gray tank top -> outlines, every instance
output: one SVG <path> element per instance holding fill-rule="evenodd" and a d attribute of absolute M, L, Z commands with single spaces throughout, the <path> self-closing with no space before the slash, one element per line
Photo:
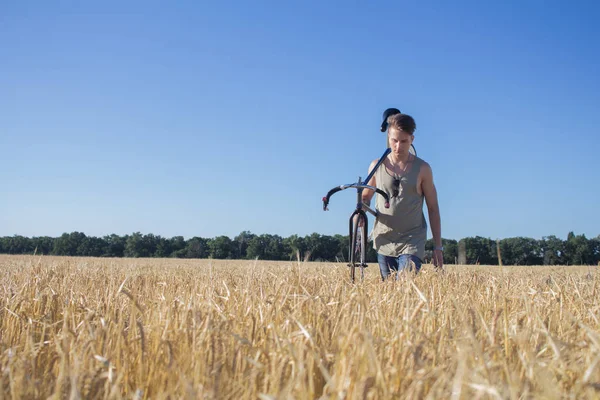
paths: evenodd
<path fill-rule="evenodd" d="M 384 206 L 385 201 L 382 196 L 375 194 L 378 213 L 372 232 L 374 250 L 383 255 L 396 257 L 403 254 L 412 254 L 423 260 L 424 256 L 427 231 L 427 224 L 423 212 L 423 206 L 424 196 L 417 193 L 417 181 L 420 169 L 425 161 L 415 156 L 409 171 L 401 177 L 397 196 L 393 197 L 394 191 L 394 176 L 390 174 L 384 164 L 380 165 L 375 175 L 378 188 L 386 192 L 390 197 L 390 206 L 387 210 Z"/>

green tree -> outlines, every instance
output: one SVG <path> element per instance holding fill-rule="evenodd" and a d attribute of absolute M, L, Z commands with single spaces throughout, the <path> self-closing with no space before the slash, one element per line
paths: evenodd
<path fill-rule="evenodd" d="M 566 244 L 566 256 L 568 259 L 568 263 L 572 265 L 588 265 L 593 263 L 594 255 L 593 242 L 591 243 L 584 234 L 580 235 L 576 235 L 570 232 Z"/>
<path fill-rule="evenodd" d="M 225 236 L 218 236 L 212 240 L 209 244 L 210 256 L 215 259 L 224 259 L 231 258 L 233 243 L 229 237 Z"/>
<path fill-rule="evenodd" d="M 336 242 L 337 253 L 335 255 L 336 261 L 344 262 L 348 262 L 349 252 L 349 237 L 350 236 L 346 235 L 337 234 L 332 237 Z M 368 257 L 368 251 L 367 253 L 367 259 Z"/>
<path fill-rule="evenodd" d="M 125 252 L 125 248 L 127 240 L 129 237 L 128 235 L 124 236 L 121 236 L 114 234 L 104 236 L 104 241 L 106 244 L 104 255 L 107 257 L 123 257 Z"/>
<path fill-rule="evenodd" d="M 144 245 L 143 240 L 143 235 L 139 232 L 135 232 L 127 238 L 125 245 L 124 253 L 125 257 L 147 257 L 150 255 Z"/>
<path fill-rule="evenodd" d="M 296 260 L 299 254 L 299 256 L 302 261 L 307 250 L 307 246 L 306 242 L 304 238 L 297 235 L 298 234 L 294 234 L 283 240 L 285 241 L 285 248 L 289 249 L 289 259 Z"/>
<path fill-rule="evenodd" d="M 172 252 L 171 241 L 167 238 L 162 237 L 153 235 L 152 242 L 154 243 L 150 246 L 155 246 L 155 250 L 152 254 L 153 257 L 160 258 L 165 258 L 170 257 Z M 147 242 L 150 243 L 150 241 Z"/>
<path fill-rule="evenodd" d="M 595 265 L 600 265 L 600 236 L 599 234 L 596 238 L 590 239 L 590 246 L 592 253 L 592 263 Z"/>
<path fill-rule="evenodd" d="M 442 239 L 442 244 L 444 247 L 444 264 L 453 264 L 457 263 L 458 253 L 458 244 L 457 240 L 451 239 Z"/>
<path fill-rule="evenodd" d="M 253 237 L 248 241 L 248 245 L 246 251 L 248 259 L 277 260 L 287 259 L 290 251 L 290 247 L 281 236 L 277 235 L 264 234 L 262 235 Z"/>
<path fill-rule="evenodd" d="M 339 240 L 334 237 L 327 235 L 321 235 L 320 238 L 319 252 L 315 255 L 315 259 L 326 261 L 335 261 L 337 256 L 341 256 L 341 250 L 339 244 Z"/>
<path fill-rule="evenodd" d="M 32 240 L 26 237 L 20 235 L 16 235 L 11 237 L 6 237 L 4 238 L 2 247 L 4 252 L 10 254 L 32 254 L 35 249 Z"/>
<path fill-rule="evenodd" d="M 34 237 L 31 239 L 32 247 L 34 248 L 34 252 L 37 254 L 47 255 L 52 253 L 54 246 L 54 238 L 46 236 L 41 237 Z"/>
<path fill-rule="evenodd" d="M 77 256 L 79 247 L 84 241 L 87 237 L 84 233 L 78 232 L 74 232 L 70 233 L 64 233 L 58 238 L 54 241 L 54 245 L 53 254 L 57 255 L 66 256 Z"/>
<path fill-rule="evenodd" d="M 502 239 L 500 242 L 501 253 L 503 264 L 510 265 L 539 265 L 543 264 L 542 248 L 539 241 L 531 238 L 521 237 Z"/>
<path fill-rule="evenodd" d="M 255 235 L 248 231 L 243 231 L 235 237 L 233 241 L 234 243 L 234 247 L 235 251 L 233 257 L 237 259 L 244 259 L 248 258 L 247 250 L 249 243 L 256 235 Z"/>
<path fill-rule="evenodd" d="M 262 235 L 255 236 L 248 240 L 248 244 L 246 250 L 247 258 L 252 259 L 256 259 L 267 260 L 267 255 L 270 239 L 269 235 L 264 234 Z"/>
<path fill-rule="evenodd" d="M 268 237 L 266 251 L 265 255 L 265 259 L 270 260 L 281 260 L 285 258 L 284 251 L 284 247 L 283 238 L 278 235 L 267 235 Z"/>
<path fill-rule="evenodd" d="M 78 247 L 76 252 L 78 256 L 99 257 L 105 254 L 106 249 L 107 245 L 105 241 L 101 238 L 88 236 L 82 239 Z"/>
<path fill-rule="evenodd" d="M 157 251 L 158 245 L 162 237 L 151 234 L 147 234 L 142 237 L 142 244 L 144 251 L 144 255 L 141 257 L 155 257 Z"/>
<path fill-rule="evenodd" d="M 311 260 L 318 260 L 322 259 L 324 241 L 322 239 L 322 235 L 317 233 L 313 233 L 304 237 L 304 241 L 306 245 L 306 251 L 309 252 Z"/>
<path fill-rule="evenodd" d="M 468 264 L 497 265 L 498 261 L 496 247 L 496 242 L 484 237 L 477 236 L 475 237 L 469 237 L 462 239 L 458 242 L 464 242 L 466 247 L 466 256 Z"/>
<path fill-rule="evenodd" d="M 540 243 L 541 252 L 543 259 L 543 265 L 559 265 L 565 263 L 564 258 L 564 241 L 553 235 L 543 237 Z"/>
<path fill-rule="evenodd" d="M 169 255 L 170 257 L 183 258 L 185 257 L 187 244 L 183 236 L 175 236 L 170 239 L 170 245 L 171 251 Z"/>
<path fill-rule="evenodd" d="M 208 240 L 204 238 L 198 237 L 194 237 L 187 241 L 185 251 L 185 258 L 208 258 L 210 254 L 210 250 L 208 244 Z"/>

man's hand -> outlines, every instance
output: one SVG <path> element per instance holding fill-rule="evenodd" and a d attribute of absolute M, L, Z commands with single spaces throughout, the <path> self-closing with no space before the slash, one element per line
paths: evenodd
<path fill-rule="evenodd" d="M 433 264 L 436 268 L 437 269 L 443 269 L 444 264 L 443 263 L 443 251 L 441 250 L 434 250 L 433 255 Z"/>
<path fill-rule="evenodd" d="M 430 167 L 426 162 L 419 173 L 422 174 L 421 186 L 427 205 L 432 234 L 436 247 L 442 245 L 441 228 L 441 220 L 437 195 L 437 191 L 433 182 L 433 175 Z M 433 256 L 433 263 L 436 269 L 443 270 L 443 250 L 439 249 L 434 249 Z"/>

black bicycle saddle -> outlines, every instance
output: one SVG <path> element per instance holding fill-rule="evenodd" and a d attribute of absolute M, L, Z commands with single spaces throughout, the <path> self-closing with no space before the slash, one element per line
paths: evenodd
<path fill-rule="evenodd" d="M 381 132 L 385 132 L 386 131 L 388 126 L 387 121 L 388 117 L 389 117 L 396 114 L 400 114 L 401 112 L 399 109 L 395 108 L 389 108 L 384 111 L 383 116 L 382 115 L 383 119 L 381 126 Z"/>

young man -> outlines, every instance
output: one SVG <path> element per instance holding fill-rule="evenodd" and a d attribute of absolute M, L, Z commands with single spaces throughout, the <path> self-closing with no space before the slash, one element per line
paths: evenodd
<path fill-rule="evenodd" d="M 376 205 L 379 213 L 373 228 L 373 246 L 377 252 L 381 275 L 384 281 L 394 271 L 411 270 L 414 264 L 417 273 L 420 270 L 424 256 L 427 231 L 427 225 L 423 212 L 423 201 L 426 200 L 434 243 L 433 264 L 438 268 L 443 268 L 443 249 L 441 239 L 441 222 L 436 189 L 434 184 L 432 170 L 428 163 L 408 152 L 414 140 L 415 122 L 412 117 L 398 112 L 385 118 L 381 128 L 387 125 L 388 146 L 392 150 L 375 173 L 368 184 L 386 192 L 390 198 L 390 207 L 386 209 L 382 196 L 376 196 Z M 369 204 L 374 194 L 372 190 L 364 190 L 362 197 L 364 202 Z M 375 166 L 378 160 L 374 160 L 369 167 L 369 174 Z"/>

